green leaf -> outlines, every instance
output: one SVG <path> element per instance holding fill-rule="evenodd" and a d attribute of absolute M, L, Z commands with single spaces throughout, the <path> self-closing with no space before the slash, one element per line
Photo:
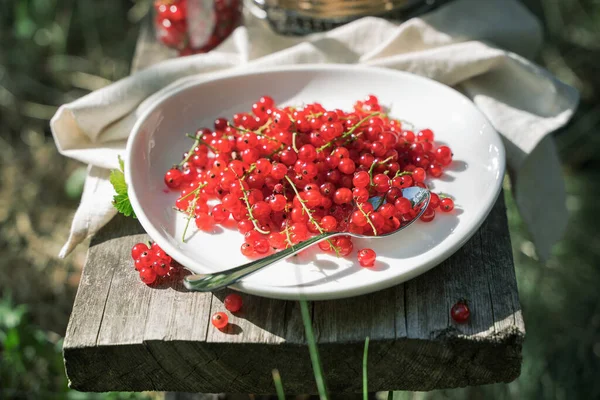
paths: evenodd
<path fill-rule="evenodd" d="M 123 173 L 124 171 L 124 160 L 119 156 L 118 155 L 118 160 L 120 169 Z"/>
<path fill-rule="evenodd" d="M 121 213 L 127 217 L 131 217 L 136 218 L 135 214 L 128 195 L 128 189 L 124 174 L 124 163 L 120 156 L 119 161 L 120 170 L 112 170 L 109 179 L 116 193 L 116 194 L 113 198 L 113 206 Z"/>
<path fill-rule="evenodd" d="M 116 209 L 127 217 L 131 217 L 136 218 L 133 208 L 131 205 L 128 195 L 126 194 L 117 194 L 113 199 L 113 204 Z"/>
<path fill-rule="evenodd" d="M 124 174 L 119 170 L 112 170 L 109 179 L 114 188 L 116 193 L 119 194 L 127 194 L 127 183 L 126 185 Z"/>

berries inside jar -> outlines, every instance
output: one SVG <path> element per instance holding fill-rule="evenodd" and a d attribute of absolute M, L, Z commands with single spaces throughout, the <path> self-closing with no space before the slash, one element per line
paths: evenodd
<path fill-rule="evenodd" d="M 154 22 L 157 39 L 167 46 L 178 50 L 181 56 L 207 52 L 213 49 L 229 36 L 240 23 L 242 15 L 242 5 L 241 0 L 216 0 L 209 2 L 198 0 L 154 0 Z M 209 9 L 205 8 L 207 4 L 212 5 Z"/>
<path fill-rule="evenodd" d="M 440 177 L 452 162 L 453 153 L 449 147 L 435 143 L 435 133 L 429 129 L 416 130 L 403 121 L 390 117 L 374 94 L 355 102 L 353 110 L 327 109 L 317 102 L 297 107 L 277 105 L 272 97 L 265 95 L 249 106 L 248 111 L 235 114 L 229 119 L 219 115 L 213 126 L 199 129 L 191 138 L 190 148 L 178 165 L 165 172 L 164 181 L 168 189 L 180 193 L 174 206 L 196 224 L 197 229 L 210 232 L 218 225 L 237 228 L 244 238 L 239 251 L 249 258 L 262 257 L 327 232 L 346 232 L 370 236 L 376 236 L 392 232 L 413 220 L 420 211 L 406 198 L 402 197 L 402 189 L 413 186 L 427 187 L 427 183 Z M 351 236 L 347 235 L 329 239 L 314 247 L 324 252 L 346 257 L 355 252 Z M 454 202 L 449 196 L 432 194 L 431 200 L 420 220 L 427 223 L 436 218 L 436 211 L 444 213 L 453 211 Z M 374 249 L 362 249 L 357 253 L 360 266 L 372 267 L 377 257 Z M 387 202 L 376 209 L 367 201 L 374 196 L 382 196 Z M 182 239 L 186 240 L 187 227 Z"/>

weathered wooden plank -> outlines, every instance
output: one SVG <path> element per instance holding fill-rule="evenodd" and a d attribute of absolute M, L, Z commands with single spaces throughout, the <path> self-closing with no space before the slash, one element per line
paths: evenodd
<path fill-rule="evenodd" d="M 397 292 L 403 292 L 403 284 L 399 286 L 382 291 L 374 295 L 365 295 L 338 301 L 326 301 L 313 303 L 313 323 L 318 343 L 340 343 L 363 342 L 368 335 L 371 340 L 388 340 L 396 338 L 396 323 L 395 319 L 396 313 L 395 305 Z"/>
<path fill-rule="evenodd" d="M 129 250 L 134 243 L 148 239 L 136 221 L 118 216 L 93 239 L 83 273 L 64 344 L 65 363 L 71 386 L 83 391 L 134 390 L 156 390 L 211 393 L 224 392 L 273 393 L 272 368 L 279 368 L 288 394 L 316 392 L 298 302 L 272 300 L 244 294 L 244 310 L 231 318 L 232 325 L 224 332 L 214 329 L 209 323 L 212 312 L 224 310 L 222 303 L 227 291 L 213 295 L 185 292 L 179 278 L 155 288 L 148 288 L 140 282 L 129 258 Z M 446 262 L 416 279 L 381 292 L 349 299 L 312 303 L 312 316 L 329 389 L 333 392 L 354 393 L 361 391 L 360 367 L 365 336 L 370 336 L 369 384 L 370 390 L 421 390 L 510 381 L 519 375 L 523 328 L 502 194 L 486 222 L 468 243 Z M 173 52 L 157 44 L 148 21 L 142 31 L 133 66 L 135 70 L 173 56 Z M 467 298 L 474 316 L 468 324 L 458 326 L 449 319 L 449 308 L 460 298 Z"/>

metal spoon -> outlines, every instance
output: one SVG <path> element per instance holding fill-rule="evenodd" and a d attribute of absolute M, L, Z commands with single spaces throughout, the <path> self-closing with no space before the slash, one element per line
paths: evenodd
<path fill-rule="evenodd" d="M 295 254 L 310 246 L 332 237 L 343 235 L 348 235 L 356 238 L 375 239 L 391 236 L 406 228 L 419 218 L 423 214 L 429 203 L 430 199 L 430 194 L 429 190 L 418 187 L 402 188 L 403 197 L 409 199 L 414 207 L 420 207 L 420 211 L 414 219 L 392 232 L 376 236 L 370 236 L 345 232 L 333 232 L 320 234 L 286 249 L 280 251 L 269 256 L 256 260 L 237 267 L 215 273 L 205 274 L 190 275 L 184 278 L 184 284 L 187 289 L 197 291 L 205 292 L 214 291 L 231 285 L 243 278 L 261 269 Z M 375 210 L 385 203 L 384 196 L 376 196 L 369 199 Z"/>

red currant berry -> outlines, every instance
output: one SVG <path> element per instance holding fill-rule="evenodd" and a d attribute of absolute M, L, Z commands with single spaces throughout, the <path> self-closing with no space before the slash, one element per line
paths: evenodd
<path fill-rule="evenodd" d="M 433 208 L 429 207 L 428 207 L 422 215 L 421 214 L 420 220 L 424 222 L 428 222 L 432 221 L 435 217 L 435 211 Z"/>
<path fill-rule="evenodd" d="M 273 178 L 277 180 L 280 180 L 284 178 L 287 172 L 287 167 L 283 164 L 277 163 L 272 165 L 271 171 L 270 173 Z"/>
<path fill-rule="evenodd" d="M 244 256 L 251 257 L 255 255 L 255 250 L 253 245 L 249 243 L 243 243 L 241 247 L 241 252 Z"/>
<path fill-rule="evenodd" d="M 440 146 L 437 150 L 436 148 L 435 155 L 436 159 L 441 165 L 445 166 L 449 165 L 452 161 L 452 153 L 449 147 L 445 146 Z"/>
<path fill-rule="evenodd" d="M 269 234 L 268 239 L 269 243 L 273 248 L 278 249 L 282 249 L 286 248 L 286 239 L 285 234 L 284 234 L 280 232 L 273 232 Z"/>
<path fill-rule="evenodd" d="M 323 196 L 321 195 L 320 191 L 316 190 L 309 190 L 303 193 L 303 198 L 306 203 L 307 206 L 312 209 L 317 207 L 320 206 L 322 199 Z"/>
<path fill-rule="evenodd" d="M 224 329 L 228 324 L 228 315 L 223 312 L 217 312 L 212 316 L 211 321 L 212 325 L 218 329 Z"/>
<path fill-rule="evenodd" d="M 396 209 L 397 209 L 399 213 L 404 214 L 405 214 L 411 211 L 412 207 L 411 201 L 403 197 L 401 197 L 395 200 L 394 205 Z"/>
<path fill-rule="evenodd" d="M 183 182 L 183 175 L 182 173 L 179 169 L 173 168 L 169 170 L 168 170 L 165 175 L 164 177 L 164 181 L 167 186 L 172 189 L 179 189 Z"/>
<path fill-rule="evenodd" d="M 414 182 L 421 183 L 425 181 L 426 175 L 425 170 L 422 168 L 415 168 L 412 173 L 412 177 L 414 181 Z"/>
<path fill-rule="evenodd" d="M 436 178 L 441 176 L 443 172 L 441 167 L 439 165 L 435 164 L 430 164 L 428 171 L 428 172 L 431 176 Z"/>
<path fill-rule="evenodd" d="M 335 204 L 349 204 L 352 200 L 353 195 L 351 190 L 347 188 L 340 188 L 334 193 L 333 200 Z"/>
<path fill-rule="evenodd" d="M 320 222 L 320 225 L 324 231 L 329 232 L 333 232 L 336 228 L 338 223 L 334 216 L 330 216 L 332 215 L 327 215 L 322 218 Z"/>
<path fill-rule="evenodd" d="M 214 225 L 214 220 L 212 216 L 207 213 L 203 212 L 196 214 L 195 221 L 195 223 L 198 229 L 206 231 L 211 229 Z"/>
<path fill-rule="evenodd" d="M 378 211 L 369 214 L 368 217 L 371 222 L 377 231 L 378 231 L 379 234 L 385 224 L 385 217 Z"/>
<path fill-rule="evenodd" d="M 155 282 L 157 278 L 157 274 L 156 273 L 152 268 L 148 267 L 149 268 L 142 268 L 139 272 L 140 278 L 145 284 L 149 285 Z"/>
<path fill-rule="evenodd" d="M 338 168 L 342 173 L 347 174 L 353 174 L 356 168 L 355 162 L 352 159 L 348 158 L 343 158 L 345 159 L 341 159 L 338 165 Z"/>
<path fill-rule="evenodd" d="M 146 252 L 150 250 L 146 244 L 142 243 L 136 243 L 132 248 L 131 253 L 132 257 L 134 260 L 138 259 L 143 252 Z"/>
<path fill-rule="evenodd" d="M 352 192 L 353 193 L 353 197 L 357 203 L 362 203 L 366 202 L 369 198 L 369 191 L 365 188 L 354 188 Z"/>
<path fill-rule="evenodd" d="M 454 202 L 451 198 L 447 197 L 445 198 L 443 198 L 440 202 L 440 210 L 444 212 L 449 212 L 453 210 L 454 208 Z"/>
<path fill-rule="evenodd" d="M 255 241 L 254 244 L 254 251 L 258 254 L 266 254 L 270 249 L 269 241 L 265 238 L 261 238 L 261 239 Z"/>
<path fill-rule="evenodd" d="M 265 95 L 266 96 L 262 96 L 259 100 L 259 103 L 262 104 L 268 109 L 272 108 L 274 105 L 275 104 L 273 98 L 269 96 Z"/>
<path fill-rule="evenodd" d="M 391 187 L 386 194 L 386 201 L 392 205 L 394 204 L 397 198 L 402 197 L 402 190 L 396 187 Z"/>
<path fill-rule="evenodd" d="M 465 323 L 469 320 L 470 316 L 470 310 L 465 301 L 460 301 L 453 305 L 450 311 L 451 316 L 454 321 L 461 324 Z"/>
<path fill-rule="evenodd" d="M 366 188 L 370 183 L 370 177 L 367 171 L 359 171 L 354 174 L 353 181 L 353 185 L 358 188 Z"/>
<path fill-rule="evenodd" d="M 235 293 L 230 293 L 232 294 L 227 295 L 224 300 L 224 305 L 227 310 L 233 313 L 237 312 L 242 308 L 243 302 L 242 298 L 239 294 Z"/>
<path fill-rule="evenodd" d="M 369 248 L 365 248 L 367 249 L 362 249 L 358 251 L 358 258 L 359 264 L 363 267 L 372 267 L 374 264 L 376 259 L 376 255 L 375 251 Z"/>
<path fill-rule="evenodd" d="M 340 237 L 335 244 L 338 248 L 340 253 L 342 256 L 346 256 L 350 254 L 353 250 L 353 244 L 350 238 L 344 237 Z"/>
<path fill-rule="evenodd" d="M 269 204 L 267 202 L 263 201 L 257 201 L 252 207 L 252 215 L 256 218 L 260 220 L 268 218 L 271 212 L 271 208 Z"/>
<path fill-rule="evenodd" d="M 283 211 L 286 205 L 286 200 L 284 196 L 279 194 L 277 194 L 272 197 L 269 201 L 269 205 L 272 211 Z"/>
<path fill-rule="evenodd" d="M 284 130 L 287 130 L 291 125 L 291 121 L 289 117 L 285 111 L 281 110 L 275 110 L 272 115 L 273 115 L 273 122 L 277 128 Z"/>
<path fill-rule="evenodd" d="M 317 152 L 314 146 L 309 144 L 307 144 L 303 146 L 298 150 L 298 159 L 303 161 L 310 162 L 314 161 L 317 157 Z"/>
<path fill-rule="evenodd" d="M 152 268 L 157 275 L 163 277 L 161 276 L 165 276 L 169 273 L 170 269 L 170 265 L 166 263 L 162 260 L 158 259 L 153 262 L 152 267 Z"/>
<path fill-rule="evenodd" d="M 213 207 L 211 213 L 215 223 L 222 223 L 226 221 L 229 217 L 230 213 L 222 204 L 218 204 Z"/>
<path fill-rule="evenodd" d="M 429 129 L 425 129 L 420 131 L 417 133 L 417 140 L 421 141 L 432 142 L 434 139 L 434 132 Z"/>
<path fill-rule="evenodd" d="M 388 176 L 384 174 L 378 174 L 373 177 L 373 184 L 378 193 L 382 193 L 387 192 L 390 187 L 390 180 Z"/>

